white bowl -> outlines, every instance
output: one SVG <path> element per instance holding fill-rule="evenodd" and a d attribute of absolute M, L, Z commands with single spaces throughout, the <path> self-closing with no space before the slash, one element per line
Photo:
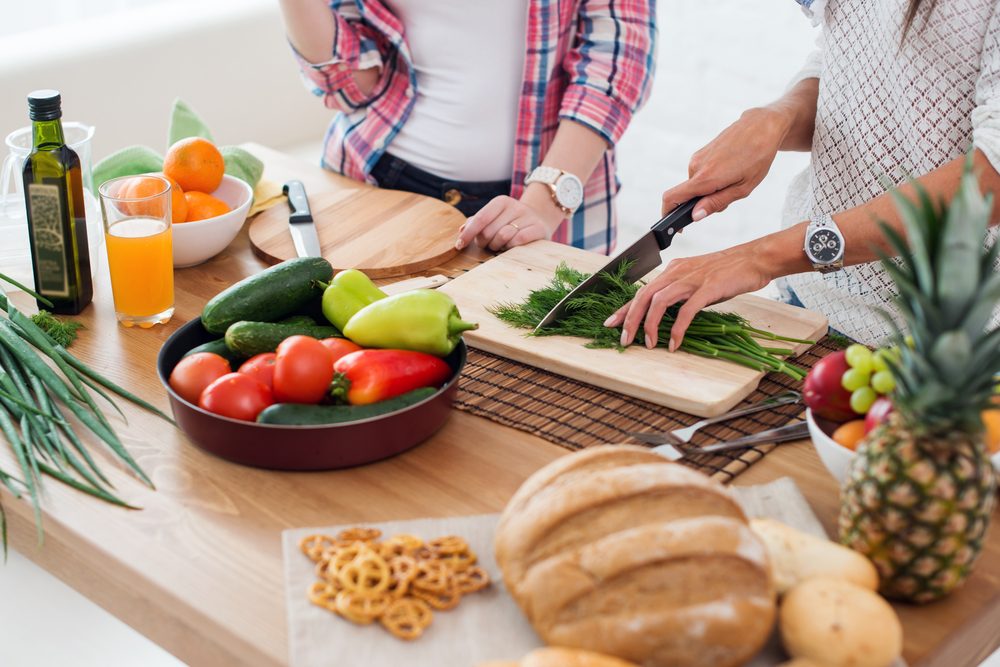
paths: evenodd
<path fill-rule="evenodd" d="M 822 423 L 831 424 L 820 419 L 815 418 L 810 408 L 806 410 L 806 418 L 811 438 L 818 455 L 829 472 L 842 484 L 847 475 L 849 466 L 855 452 L 841 445 L 832 439 L 822 427 Z M 1000 452 L 996 452 L 991 458 L 994 469 L 1000 474 Z"/>
<path fill-rule="evenodd" d="M 227 247 L 237 235 L 245 221 L 253 199 L 253 190 L 246 182 L 229 175 L 224 175 L 221 185 L 211 194 L 225 202 L 232 209 L 227 213 L 211 218 L 190 222 L 172 224 L 173 262 L 175 268 L 185 268 L 200 264 L 215 256 Z"/>

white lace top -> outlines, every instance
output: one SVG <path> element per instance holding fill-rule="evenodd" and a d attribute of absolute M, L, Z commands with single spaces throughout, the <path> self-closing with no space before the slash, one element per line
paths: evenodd
<path fill-rule="evenodd" d="M 920 176 L 964 154 L 973 142 L 1000 171 L 1000 3 L 995 0 L 938 0 L 932 12 L 925 0 L 905 42 L 900 46 L 902 23 L 909 0 L 830 0 L 812 5 L 822 26 L 819 47 L 793 82 L 812 77 L 821 79 L 810 166 L 791 183 L 782 224 L 790 226 L 824 213 L 836 213 L 859 205 L 885 192 L 880 180 L 886 175 L 896 184 L 911 176 Z M 814 272 L 791 276 L 783 281 L 807 307 L 827 314 L 832 328 L 867 344 L 878 344 L 890 333 L 884 322 L 871 310 L 871 305 L 886 305 L 894 295 L 890 279 L 876 262 L 825 275 Z"/>

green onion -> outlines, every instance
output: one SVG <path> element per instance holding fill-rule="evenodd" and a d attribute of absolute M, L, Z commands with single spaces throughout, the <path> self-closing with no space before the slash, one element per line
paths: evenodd
<path fill-rule="evenodd" d="M 700 356 L 722 359 L 760 371 L 777 371 L 798 380 L 805 378 L 805 370 L 782 359 L 793 354 L 791 349 L 761 346 L 757 339 L 807 344 L 815 342 L 781 336 L 754 328 L 741 315 L 703 310 L 692 320 L 679 349 Z M 621 330 L 604 327 L 603 322 L 633 298 L 642 284 L 632 284 L 624 278 L 629 266 L 624 262 L 615 272 L 602 274 L 604 284 L 601 290 L 585 293 L 568 302 L 564 316 L 552 325 L 530 334 L 539 336 L 560 335 L 587 338 L 586 348 L 625 350 L 620 342 Z M 519 328 L 532 329 L 575 287 L 590 276 L 561 263 L 549 285 L 532 292 L 522 302 L 497 304 L 489 310 L 502 321 Z M 681 303 L 667 310 L 658 328 L 660 346 L 666 346 Z"/>
<path fill-rule="evenodd" d="M 152 482 L 126 449 L 90 392 L 95 392 L 124 418 L 124 414 L 105 388 L 173 423 L 163 412 L 101 375 L 68 352 L 61 343 L 59 334 L 78 329 L 77 323 L 56 321 L 60 328 L 54 330 L 46 325 L 47 317 L 29 318 L 14 307 L 0 287 L 0 435 L 11 447 L 19 472 L 17 476 L 0 468 L 0 482 L 17 500 L 27 495 L 33 506 L 39 543 L 44 539 L 40 504 L 42 482 L 45 476 L 112 504 L 131 509 L 136 508 L 117 496 L 107 476 L 101 471 L 78 432 L 81 426 L 108 448 L 117 460 L 131 469 L 136 476 L 152 488 Z M 5 555 L 7 547 L 7 523 L 4 508 L 0 503 L 0 533 Z M 0 279 L 20 287 L 40 300 L 45 300 L 18 283 L 0 274 Z M 63 409 L 76 418 L 73 422 L 67 421 Z"/>

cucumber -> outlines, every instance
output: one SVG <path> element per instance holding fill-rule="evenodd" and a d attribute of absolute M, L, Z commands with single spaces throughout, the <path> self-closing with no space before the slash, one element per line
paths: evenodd
<path fill-rule="evenodd" d="M 288 260 L 242 280 L 219 293 L 206 304 L 201 315 L 203 327 L 211 333 L 222 334 L 234 323 L 241 321 L 255 321 L 272 322 L 298 311 L 311 300 L 319 298 L 322 292 L 317 282 L 328 282 L 332 278 L 333 270 L 329 262 L 322 258 L 307 257 Z"/>
<path fill-rule="evenodd" d="M 417 389 L 393 398 L 367 405 L 356 406 L 342 405 L 309 405 L 289 403 L 282 403 L 269 406 L 258 415 L 257 421 L 261 423 L 291 425 L 315 425 L 343 423 L 379 416 L 413 405 L 431 396 L 438 391 L 434 386 Z"/>
<path fill-rule="evenodd" d="M 229 361 L 233 370 L 237 370 L 238 365 L 246 358 L 231 351 L 227 346 L 224 339 L 220 338 L 198 346 L 185 353 L 184 357 L 201 352 L 207 352 L 216 354 L 223 357 Z"/>
<path fill-rule="evenodd" d="M 276 323 L 281 324 L 288 324 L 301 325 L 316 326 L 317 324 L 316 320 L 312 317 L 308 315 L 294 315 L 280 320 Z"/>
<path fill-rule="evenodd" d="M 280 343 L 285 339 L 294 335 L 305 335 L 319 339 L 343 336 L 335 327 L 301 324 L 275 323 L 248 321 L 241 321 L 233 324 L 227 329 L 225 336 L 225 344 L 231 353 L 248 357 L 265 352 L 274 352 Z"/>

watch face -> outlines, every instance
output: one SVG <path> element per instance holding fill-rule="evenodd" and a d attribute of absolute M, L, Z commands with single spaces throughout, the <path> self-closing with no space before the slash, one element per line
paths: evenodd
<path fill-rule="evenodd" d="M 826 229 L 823 229 L 813 232 L 808 241 L 809 254 L 814 262 L 820 264 L 826 264 L 834 262 L 841 256 L 843 244 L 842 240 L 838 234 Z"/>
<path fill-rule="evenodd" d="M 582 203 L 583 193 L 582 183 L 577 178 L 570 175 L 564 175 L 556 184 L 556 196 L 560 203 L 567 208 L 571 209 L 575 209 Z"/>

